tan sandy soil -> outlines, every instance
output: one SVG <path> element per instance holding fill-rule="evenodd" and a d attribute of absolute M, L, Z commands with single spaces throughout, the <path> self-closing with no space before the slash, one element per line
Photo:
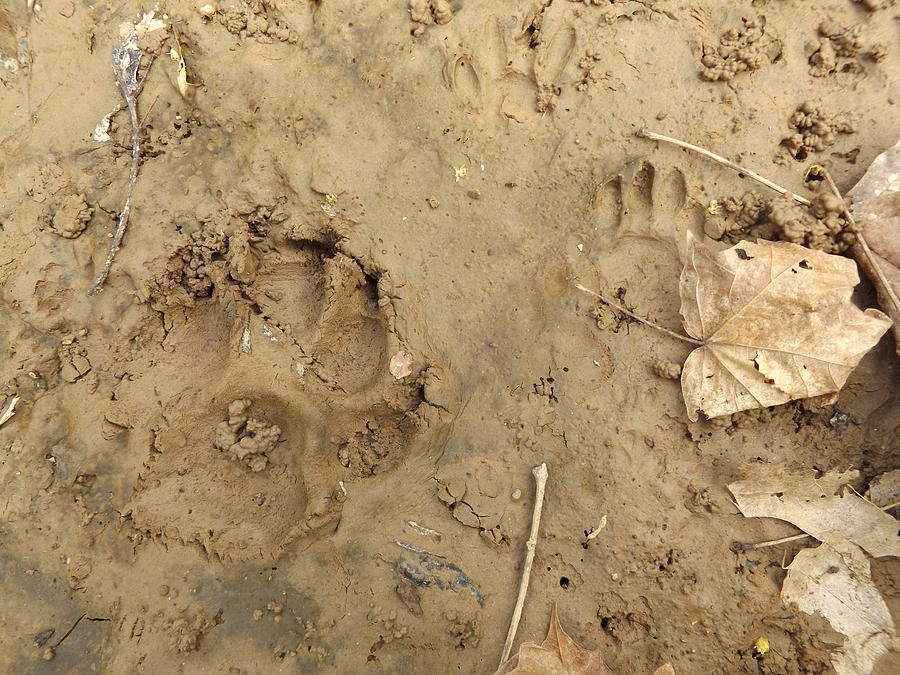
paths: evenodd
<path fill-rule="evenodd" d="M 898 464 L 898 368 L 889 336 L 864 359 L 833 406 L 797 404 L 690 424 L 672 368 L 692 347 L 617 316 L 572 287 L 578 281 L 675 330 L 679 327 L 677 282 L 688 231 L 732 240 L 752 231 L 843 251 L 842 239 L 810 236 L 730 202 L 727 225 L 707 208 L 756 188 L 718 165 L 634 136 L 643 126 L 718 150 L 808 197 L 820 184 L 803 180 L 809 162 L 827 163 L 845 191 L 897 137 L 898 5 L 872 10 L 850 0 L 812 2 L 481 0 L 440 1 L 226 0 L 209 19 L 186 1 L 160 2 L 187 64 L 187 97 L 178 91 L 171 30 L 146 35 L 140 46 L 159 53 L 139 94 L 142 158 L 125 242 L 98 297 L 86 294 L 102 262 L 124 197 L 132 144 L 128 114 L 115 115 L 106 144 L 90 137 L 100 119 L 121 101 L 109 59 L 121 25 L 153 7 L 132 1 L 42 0 L 39 11 L 9 0 L 0 9 L 0 398 L 20 396 L 16 414 L 0 431 L 0 671 L 11 673 L 493 673 L 516 595 L 533 502 L 532 466 L 546 461 L 550 476 L 535 565 L 519 638 L 540 641 L 554 600 L 567 631 L 621 673 L 649 673 L 668 660 L 678 673 L 821 673 L 841 639 L 826 623 L 781 605 L 782 565 L 811 540 L 748 552 L 733 546 L 796 533 L 781 521 L 742 518 L 725 488 L 746 461 L 785 461 L 818 469 L 860 467 L 865 483 Z M 898 617 L 900 573 L 896 560 L 873 561 L 875 580 Z M 395 380 L 389 362 L 401 350 L 412 356 L 411 374 Z M 888 654 L 878 672 L 898 672 L 898 654 Z M 757 659 L 752 644 L 762 635 L 773 648 Z M 873 306 L 872 288 L 861 285 L 860 303 Z M 605 515 L 609 523 L 594 540 L 585 539 Z"/>

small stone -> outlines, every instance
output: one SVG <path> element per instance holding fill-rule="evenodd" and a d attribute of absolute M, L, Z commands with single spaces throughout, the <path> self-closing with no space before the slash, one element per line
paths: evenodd
<path fill-rule="evenodd" d="M 511 497 L 512 502 L 517 502 L 521 500 L 522 496 L 522 492 L 520 489 L 516 489 L 512 492 Z"/>
<path fill-rule="evenodd" d="M 264 615 L 264 614 L 263 610 L 259 609 L 255 609 L 253 613 L 253 618 L 258 621 L 262 619 Z"/>
<path fill-rule="evenodd" d="M 267 609 L 279 615 L 283 610 L 283 604 L 273 601 L 269 601 L 267 605 Z"/>
<path fill-rule="evenodd" d="M 426 200 L 428 204 L 432 209 L 436 209 L 438 208 L 440 204 L 439 200 L 436 197 L 432 196 Z"/>
<path fill-rule="evenodd" d="M 42 657 L 44 660 L 49 661 L 53 660 L 55 657 L 55 651 L 53 647 L 47 647 L 43 652 Z"/>
<path fill-rule="evenodd" d="M 167 585 L 160 585 L 158 589 L 158 591 L 159 595 L 164 597 L 168 595 L 170 591 L 170 587 Z"/>
<path fill-rule="evenodd" d="M 475 200 L 479 200 L 481 198 L 481 194 L 480 190 L 476 189 L 473 189 L 468 191 L 468 195 L 471 199 Z"/>

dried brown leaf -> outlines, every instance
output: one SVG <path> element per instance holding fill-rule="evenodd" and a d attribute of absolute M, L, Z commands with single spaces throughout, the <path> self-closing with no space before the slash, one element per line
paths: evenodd
<path fill-rule="evenodd" d="M 578 646 L 565 632 L 559 622 L 556 604 L 553 603 L 549 628 L 547 636 L 542 644 L 524 643 L 520 646 L 518 653 L 501 665 L 495 675 L 612 675 L 598 651 L 591 651 Z"/>
<path fill-rule="evenodd" d="M 700 412 L 711 418 L 743 410 L 781 404 L 794 399 L 807 398 L 839 391 L 857 363 L 891 325 L 890 319 L 877 309 L 860 310 L 849 299 L 859 279 L 855 262 L 844 257 L 831 255 L 786 242 L 743 242 L 713 255 L 689 236 L 687 258 L 680 280 L 681 312 L 686 333 L 705 343 L 690 354 L 682 371 L 682 390 L 689 417 L 695 421 Z"/>
<path fill-rule="evenodd" d="M 839 547 L 850 541 L 875 557 L 900 556 L 900 539 L 897 521 L 874 504 L 870 503 L 848 489 L 840 489 L 858 476 L 856 471 L 829 471 L 817 479 L 812 470 L 789 470 L 784 464 L 751 464 L 743 467 L 744 478 L 728 486 L 741 513 L 747 517 L 771 517 L 790 522 L 808 534 L 833 547 Z"/>
<path fill-rule="evenodd" d="M 864 552 L 854 544 L 846 543 L 838 547 L 823 544 L 817 548 L 801 550 L 789 566 L 782 590 L 782 599 L 787 603 L 795 603 L 800 610 L 809 614 L 817 614 L 828 620 L 832 627 L 846 637 L 844 644 L 832 654 L 831 661 L 838 675 L 865 675 L 872 672 L 875 663 L 887 651 L 894 640 L 895 630 L 889 609 L 871 578 L 869 562 Z"/>
<path fill-rule="evenodd" d="M 816 478 L 811 470 L 790 470 L 782 464 L 751 464 L 743 468 L 744 478 L 728 486 L 741 512 L 748 517 L 772 517 L 790 522 L 822 542 L 819 547 L 800 551 L 788 568 L 781 595 L 785 603 L 794 603 L 807 614 L 819 614 L 846 637 L 844 645 L 831 656 L 832 664 L 839 675 L 871 673 L 873 665 L 888 648 L 894 637 L 894 626 L 886 604 L 872 581 L 867 553 L 876 556 L 900 556 L 900 539 L 897 520 L 847 489 L 841 495 L 841 488 L 859 475 L 856 471 L 830 471 Z"/>
<path fill-rule="evenodd" d="M 900 230 L 900 140 L 893 147 L 880 154 L 871 164 L 862 178 L 847 194 L 852 201 L 851 213 L 861 226 L 866 242 L 882 275 L 871 274 L 881 306 L 894 322 L 893 330 L 898 354 L 900 354 L 900 257 L 900 240 L 897 235 Z M 854 248 L 854 255 L 859 259 L 864 259 L 864 253 L 857 244 Z"/>

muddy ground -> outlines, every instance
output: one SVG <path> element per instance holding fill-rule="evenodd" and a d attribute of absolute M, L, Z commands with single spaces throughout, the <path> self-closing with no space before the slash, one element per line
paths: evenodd
<path fill-rule="evenodd" d="M 114 115 L 107 143 L 91 138 L 97 124 L 121 99 L 110 64 L 123 24 L 154 8 L 149 4 L 79 0 L 8 1 L 0 9 L 0 383 L 3 397 L 20 396 L 15 416 L 0 429 L 0 670 L 12 673 L 494 672 L 513 608 L 534 497 L 532 467 L 546 461 L 549 479 L 536 561 L 518 640 L 542 640 L 553 600 L 568 631 L 620 673 L 649 673 L 667 661 L 680 673 L 821 673 L 842 639 L 826 623 L 780 604 L 781 568 L 806 541 L 743 553 L 733 545 L 795 534 L 784 522 L 739 516 L 725 487 L 747 461 L 782 461 L 817 469 L 860 467 L 861 485 L 898 464 L 898 368 L 889 335 L 864 358 L 833 406 L 792 405 L 690 424 L 673 371 L 692 347 L 618 316 L 572 288 L 578 281 L 675 330 L 679 327 L 677 283 L 687 231 L 725 241 L 761 233 L 840 251 L 846 234 L 790 225 L 746 180 L 691 154 L 636 137 L 643 126 L 716 149 L 808 197 L 821 185 L 803 178 L 810 162 L 825 163 L 845 191 L 897 136 L 898 6 L 886 2 L 457 0 L 373 2 L 240 0 L 200 12 L 191 2 L 161 2 L 156 11 L 175 26 L 144 35 L 140 47 L 157 54 L 138 97 L 143 156 L 125 242 L 98 297 L 86 294 L 106 255 L 128 180 L 131 140 L 128 113 Z M 897 618 L 900 566 L 881 559 L 872 573 Z M 395 380 L 389 365 L 399 351 L 411 355 L 411 374 Z M 187 63 L 182 96 L 173 46 Z M 888 654 L 877 672 L 897 672 L 898 654 Z M 757 659 L 752 645 L 762 635 L 772 649 Z M 871 287 L 861 284 L 860 303 L 874 305 Z M 586 541 L 605 515 L 607 527 Z"/>

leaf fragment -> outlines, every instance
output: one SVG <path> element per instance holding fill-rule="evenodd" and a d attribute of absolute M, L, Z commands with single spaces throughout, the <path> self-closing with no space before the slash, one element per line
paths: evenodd
<path fill-rule="evenodd" d="M 741 512 L 748 517 L 773 517 L 790 522 L 822 542 L 821 546 L 800 551 L 789 566 L 781 593 L 782 599 L 809 614 L 819 614 L 846 638 L 844 645 L 831 656 L 832 664 L 839 675 L 869 674 L 878 658 L 887 651 L 894 638 L 895 630 L 888 608 L 871 578 L 870 567 L 866 552 L 874 556 L 900 556 L 900 539 L 897 521 L 878 507 L 848 490 L 841 493 L 841 488 L 859 475 L 857 471 L 829 471 L 816 479 L 811 471 L 790 470 L 783 464 L 752 464 L 743 468 L 744 478 L 728 486 Z"/>
<path fill-rule="evenodd" d="M 870 274 L 878 295 L 880 305 L 894 321 L 893 329 L 897 353 L 900 354 L 900 276 L 900 244 L 897 234 L 900 229 L 900 140 L 895 145 L 878 155 L 859 182 L 846 195 L 852 200 L 851 213 L 861 226 L 871 256 L 866 256 L 860 244 L 854 245 L 854 255 L 861 261 L 870 259 L 881 273 Z"/>
<path fill-rule="evenodd" d="M 891 325 L 890 319 L 877 309 L 860 310 L 849 299 L 859 279 L 854 261 L 786 242 L 743 242 L 713 255 L 688 234 L 687 260 L 680 279 L 681 313 L 686 333 L 704 343 L 687 357 L 681 377 L 683 395 L 690 420 L 695 421 L 701 412 L 710 418 L 748 409 L 781 404 L 794 399 L 807 398 L 839 391 L 859 361 Z"/>
<path fill-rule="evenodd" d="M 564 630 L 559 622 L 556 603 L 553 602 L 549 629 L 547 636 L 542 644 L 524 643 L 520 646 L 518 653 L 501 665 L 495 675 L 555 675 L 559 674 L 576 675 L 612 675 L 599 652 L 585 649 L 576 644 Z"/>
<path fill-rule="evenodd" d="M 885 602 L 871 578 L 869 562 L 864 552 L 858 547 L 848 542 L 837 548 L 824 544 L 816 548 L 800 551 L 789 566 L 782 590 L 782 599 L 788 603 L 794 603 L 803 612 L 823 616 L 834 629 L 847 637 L 843 646 L 832 654 L 831 661 L 838 675 L 864 675 L 870 673 L 878 660 L 889 648 L 894 639 L 895 631 L 891 615 Z"/>
<path fill-rule="evenodd" d="M 875 557 L 900 556 L 900 539 L 897 521 L 878 507 L 849 490 L 841 491 L 842 487 L 858 476 L 858 471 L 830 471 L 816 479 L 812 470 L 789 470 L 784 464 L 751 464 L 743 467 L 744 479 L 728 485 L 742 514 L 747 517 L 769 517 L 787 521 L 822 542 L 837 547 L 849 541 L 862 548 Z"/>
<path fill-rule="evenodd" d="M 173 47 L 170 50 L 169 54 L 170 58 L 178 64 L 178 69 L 176 79 L 176 84 L 180 94 L 184 97 L 188 97 L 188 86 L 186 66 L 185 62 L 180 52 Z"/>

